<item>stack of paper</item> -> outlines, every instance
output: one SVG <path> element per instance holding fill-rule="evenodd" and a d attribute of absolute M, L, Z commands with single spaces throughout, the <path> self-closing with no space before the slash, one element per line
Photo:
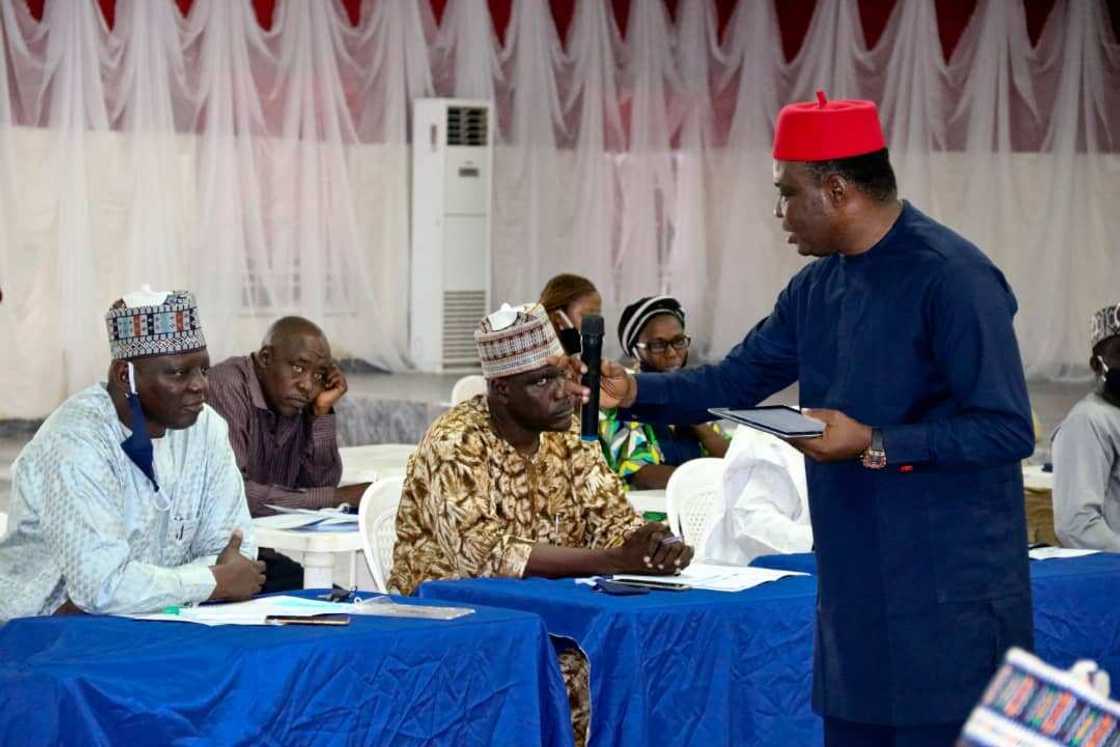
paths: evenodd
<path fill-rule="evenodd" d="M 171 608 L 161 613 L 130 615 L 125 616 L 138 620 L 195 623 L 209 626 L 228 625 L 266 625 L 266 617 L 273 615 L 292 617 L 310 617 L 322 614 L 342 614 L 451 620 L 474 613 L 472 608 L 453 607 L 398 603 L 386 596 L 377 596 L 352 603 L 338 603 L 285 595 L 257 598 L 244 602 L 207 605 L 193 607 Z"/>
<path fill-rule="evenodd" d="M 274 529 L 306 529 L 311 528 L 356 529 L 358 518 L 357 514 L 344 513 L 334 509 L 323 509 L 317 510 L 297 508 L 290 508 L 273 505 L 266 506 L 277 512 L 274 516 L 260 517 L 253 520 L 255 525 L 265 528 Z"/>
<path fill-rule="evenodd" d="M 1081 549 L 1057 547 L 1039 547 L 1028 550 L 1029 557 L 1034 560 L 1042 560 L 1060 558 L 1068 558 L 1079 557 L 1098 553 L 1101 551 L 1089 549 Z"/>
<path fill-rule="evenodd" d="M 677 575 L 656 576 L 625 574 L 616 574 L 612 578 L 616 580 L 652 580 L 670 583 L 685 584 L 692 588 L 728 592 L 738 592 L 785 577 L 808 575 L 800 572 L 750 567 L 730 566 L 702 563 L 694 563 L 683 570 Z"/>
<path fill-rule="evenodd" d="M 244 602 L 173 608 L 161 613 L 133 615 L 126 615 L 132 619 L 195 623 L 209 626 L 226 625 L 266 625 L 265 618 L 271 615 L 306 617 L 329 613 L 345 613 L 351 611 L 343 608 L 349 606 L 325 601 L 281 595 L 258 598 Z"/>

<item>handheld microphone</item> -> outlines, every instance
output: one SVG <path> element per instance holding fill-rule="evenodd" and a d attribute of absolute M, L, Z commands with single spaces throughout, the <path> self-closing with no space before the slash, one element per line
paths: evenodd
<path fill-rule="evenodd" d="M 581 347 L 581 359 L 588 371 L 582 376 L 581 384 L 590 389 L 590 397 L 588 402 L 582 406 L 580 435 L 583 441 L 598 441 L 601 354 L 604 326 L 603 318 L 599 315 L 585 315 L 582 320 L 580 329 Z"/>

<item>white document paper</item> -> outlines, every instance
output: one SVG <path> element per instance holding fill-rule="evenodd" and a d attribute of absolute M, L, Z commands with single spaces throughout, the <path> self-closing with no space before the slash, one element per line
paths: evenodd
<path fill-rule="evenodd" d="M 345 608 L 353 606 L 319 600 L 281 595 L 260 598 L 242 602 L 178 608 L 177 613 L 172 614 L 167 612 L 125 616 L 133 619 L 203 624 L 208 626 L 225 625 L 266 625 L 265 618 L 271 615 L 278 615 L 308 617 L 320 614 L 353 612 Z"/>
<path fill-rule="evenodd" d="M 401 604 L 386 596 L 379 595 L 352 603 L 339 603 L 293 596 L 281 595 L 260 598 L 242 602 L 179 608 L 177 613 L 156 613 L 124 616 L 139 620 L 203 624 L 207 626 L 230 625 L 267 625 L 266 616 L 281 615 L 291 617 L 309 617 L 321 614 L 340 614 L 449 620 L 475 613 L 472 608 Z"/>
<path fill-rule="evenodd" d="M 254 525 L 272 529 L 294 529 L 313 525 L 328 526 L 357 525 L 358 519 L 356 514 L 343 513 L 333 509 L 325 509 L 317 510 L 297 508 L 288 508 L 267 504 L 265 506 L 278 512 L 274 516 L 253 518 Z"/>
<path fill-rule="evenodd" d="M 1042 560 L 1058 558 L 1068 558 L 1079 557 L 1099 553 L 1099 550 L 1055 547 L 1040 547 L 1029 550 L 1028 555 L 1033 560 Z"/>
<path fill-rule="evenodd" d="M 803 576 L 808 574 L 800 572 L 751 567 L 716 565 L 718 564 L 694 563 L 676 575 L 652 576 L 632 574 L 616 574 L 611 577 L 615 580 L 651 580 L 688 585 L 692 588 L 728 592 L 739 592 L 772 581 L 791 576 Z"/>
<path fill-rule="evenodd" d="M 1022 468 L 1024 487 L 1028 490 L 1037 491 L 1049 491 L 1053 489 L 1054 481 L 1054 472 L 1045 472 L 1042 465 L 1028 465 L 1024 464 Z"/>

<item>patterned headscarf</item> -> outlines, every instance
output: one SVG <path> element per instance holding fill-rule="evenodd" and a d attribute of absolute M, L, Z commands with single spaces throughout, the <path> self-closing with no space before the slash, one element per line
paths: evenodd
<path fill-rule="evenodd" d="M 1094 350 L 1100 342 L 1112 336 L 1120 334 L 1120 303 L 1100 309 L 1091 317 L 1090 348 Z"/>
<path fill-rule="evenodd" d="M 539 304 L 528 304 L 516 307 L 503 304 L 502 308 L 483 319 L 474 335 L 484 377 L 488 380 L 505 377 L 537 369 L 545 365 L 546 357 L 564 355 L 563 350 L 544 308 Z"/>
<path fill-rule="evenodd" d="M 685 322 L 685 312 L 677 299 L 666 295 L 643 297 L 627 306 L 623 311 L 619 321 L 618 332 L 619 342 L 624 352 L 633 357 L 637 357 L 636 345 L 642 329 L 649 320 L 656 316 L 666 314 L 676 317 L 684 328 Z"/>
<path fill-rule="evenodd" d="M 128 294 L 115 302 L 105 315 L 112 359 L 124 360 L 163 355 L 174 355 L 206 348 L 206 343 L 201 329 L 196 302 L 189 291 L 156 292 L 146 285 L 139 291 Z"/>

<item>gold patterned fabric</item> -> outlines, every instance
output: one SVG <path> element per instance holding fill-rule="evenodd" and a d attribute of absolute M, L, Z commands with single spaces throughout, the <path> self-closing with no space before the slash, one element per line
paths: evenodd
<path fill-rule="evenodd" d="M 559 667 L 565 683 L 568 696 L 575 747 L 584 747 L 587 741 L 590 717 L 590 667 L 587 658 L 579 649 L 572 648 L 558 652 Z"/>
<path fill-rule="evenodd" d="M 411 457 L 396 520 L 397 537 L 389 589 L 409 595 L 425 580 L 496 576 L 522 577 L 534 543 L 601 549 L 620 546 L 644 522 L 626 500 L 622 482 L 605 461 L 598 443 L 580 441 L 578 419 L 567 432 L 541 434 L 540 448 L 532 457 L 522 455 L 493 430 L 485 394 L 453 408 L 434 422 Z"/>

